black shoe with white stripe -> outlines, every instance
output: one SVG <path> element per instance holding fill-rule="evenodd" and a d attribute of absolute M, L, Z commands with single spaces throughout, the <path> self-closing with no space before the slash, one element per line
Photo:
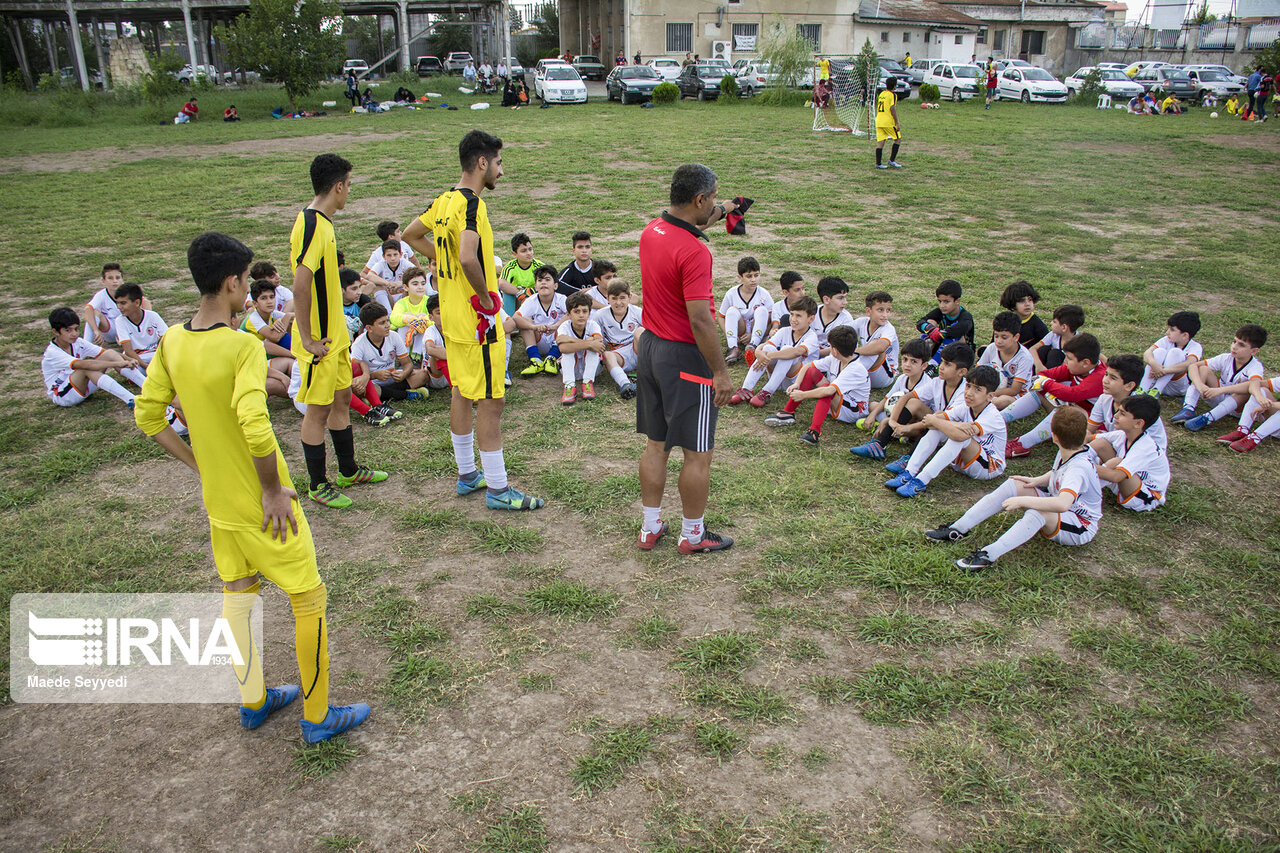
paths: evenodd
<path fill-rule="evenodd" d="M 940 542 L 956 542 L 968 536 L 968 532 L 962 532 L 953 528 L 948 524 L 935 529 L 926 530 L 924 535 L 931 541 Z"/>
<path fill-rule="evenodd" d="M 988 568 L 994 564 L 994 560 L 988 557 L 984 550 L 977 550 L 968 557 L 958 559 L 955 563 L 956 566 L 970 572 L 974 572 L 981 571 Z"/>

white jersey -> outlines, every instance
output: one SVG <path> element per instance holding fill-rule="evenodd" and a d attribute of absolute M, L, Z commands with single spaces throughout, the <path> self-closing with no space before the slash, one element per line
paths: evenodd
<path fill-rule="evenodd" d="M 168 327 L 161 317 L 154 311 L 144 310 L 139 322 L 136 326 L 124 313 L 116 318 L 113 325 L 117 341 L 121 343 L 127 340 L 138 355 L 154 353 L 163 334 Z"/>
<path fill-rule="evenodd" d="M 805 362 L 810 362 L 818 358 L 819 350 L 817 334 L 811 327 L 805 330 L 799 340 L 795 340 L 795 331 L 789 324 L 777 330 L 767 342 L 777 350 L 787 349 L 799 346 L 805 347 L 805 352 L 799 357 Z"/>
<path fill-rule="evenodd" d="M 847 310 L 841 310 L 833 320 L 824 323 L 822 309 L 820 308 L 811 325 L 818 338 L 820 349 L 825 349 L 829 347 L 828 335 L 831 330 L 840 326 L 853 326 L 853 319 Z"/>
<path fill-rule="evenodd" d="M 567 314 L 566 299 L 565 295 L 556 292 L 552 298 L 550 306 L 544 306 L 539 295 L 535 294 L 524 301 L 517 310 L 517 315 L 522 316 L 535 325 L 554 325 Z"/>
<path fill-rule="evenodd" d="M 1171 479 L 1171 473 L 1166 450 L 1157 443 L 1149 430 L 1145 432 L 1130 445 L 1126 446 L 1126 438 L 1123 432 L 1118 430 L 1106 433 L 1100 436 L 1111 443 L 1121 461 L 1117 467 L 1127 478 L 1137 476 L 1149 491 L 1160 497 L 1166 497 Z"/>
<path fill-rule="evenodd" d="M 275 285 L 275 295 L 276 301 L 274 310 L 283 314 L 284 310 L 288 303 L 294 299 L 291 289 L 283 285 Z M 246 294 L 244 306 L 245 310 L 250 310 L 253 303 L 251 296 Z"/>
<path fill-rule="evenodd" d="M 402 336 L 398 334 L 387 335 L 380 346 L 372 344 L 366 332 L 361 334 L 351 346 L 351 358 L 366 363 L 372 371 L 396 368 L 400 356 L 409 356 L 409 351 Z"/>
<path fill-rule="evenodd" d="M 1102 394 L 1095 402 L 1088 419 L 1090 427 L 1098 434 L 1106 433 L 1116 430 L 1114 414 L 1114 401 L 1110 394 Z M 1155 423 L 1147 426 L 1146 431 L 1163 451 L 1167 448 L 1167 433 L 1162 419 L 1157 419 Z"/>
<path fill-rule="evenodd" d="M 857 358 L 852 359 L 841 369 L 839 359 L 832 354 L 819 359 L 813 363 L 826 377 L 830 384 L 837 388 L 843 404 L 837 416 L 838 420 L 847 421 L 866 413 L 871 388 L 869 374 Z"/>
<path fill-rule="evenodd" d="M 591 320 L 597 324 L 601 330 L 608 350 L 614 350 L 633 344 L 635 332 L 641 328 L 642 310 L 637 306 L 629 304 L 621 320 L 614 316 L 612 306 L 606 306 L 593 312 Z"/>
<path fill-rule="evenodd" d="M 1044 336 L 1039 342 L 1046 350 L 1060 350 L 1062 345 L 1061 338 L 1059 334 L 1051 331 Z"/>
<path fill-rule="evenodd" d="M 891 415 L 894 407 L 902 397 L 914 391 L 931 378 L 923 373 L 914 386 L 908 387 L 910 379 L 906 373 L 899 373 L 883 399 L 885 415 Z"/>
<path fill-rule="evenodd" d="M 1255 376 L 1264 376 L 1264 369 L 1262 364 L 1255 356 L 1243 366 L 1237 369 L 1233 355 L 1229 351 L 1208 359 L 1205 363 L 1218 375 L 1222 386 L 1243 383 L 1248 381 Z"/>
<path fill-rule="evenodd" d="M 93 294 L 87 304 L 108 320 L 108 334 L 112 334 L 115 320 L 120 316 L 120 310 L 111 293 L 104 287 Z"/>
<path fill-rule="evenodd" d="M 1087 525 L 1094 525 L 1100 520 L 1102 512 L 1101 484 L 1097 474 L 1093 456 L 1085 447 L 1064 460 L 1060 449 L 1055 459 L 1050 475 L 1047 491 L 1051 497 L 1065 491 L 1072 493 L 1074 499 L 1068 510 L 1073 513 Z"/>
<path fill-rule="evenodd" d="M 382 257 L 378 256 L 375 262 L 369 265 L 371 273 L 388 282 L 402 282 L 404 273 L 413 268 L 414 264 L 403 256 L 395 269 L 391 269 Z"/>
<path fill-rule="evenodd" d="M 423 334 L 425 342 L 441 349 L 445 349 L 446 345 L 441 331 L 438 325 L 432 323 Z"/>
<path fill-rule="evenodd" d="M 989 344 L 984 350 L 976 366 L 989 366 L 995 369 L 1000 375 L 1000 388 L 1011 387 L 1016 380 L 1021 380 L 1024 388 L 1030 383 L 1036 374 L 1034 360 L 1030 352 L 1023 346 L 1019 344 L 1018 351 L 1006 362 L 1002 362 L 997 347 L 993 344 Z"/>
<path fill-rule="evenodd" d="M 577 333 L 573 328 L 572 321 L 564 322 L 557 331 L 557 339 L 573 339 L 585 341 L 592 337 L 604 339 L 600 325 L 592 319 L 588 319 L 581 334 Z M 580 351 L 574 355 L 582 355 L 585 351 Z"/>
<path fill-rule="evenodd" d="M 1198 341 L 1191 339 L 1186 346 L 1180 348 L 1187 360 L 1203 360 L 1203 349 L 1201 345 Z M 1153 347 L 1157 355 L 1163 356 L 1169 350 L 1177 348 L 1170 339 L 1166 336 L 1154 343 Z"/>
<path fill-rule="evenodd" d="M 381 244 L 372 251 L 366 267 L 372 271 L 375 267 L 375 263 L 383 261 L 383 250 Z M 404 240 L 400 241 L 402 258 L 402 263 L 408 261 L 410 265 L 413 265 L 414 251 Z"/>
<path fill-rule="evenodd" d="M 750 315 L 754 313 L 757 308 L 762 307 L 772 310 L 772 298 L 763 287 L 757 286 L 754 291 L 749 297 L 744 299 L 739 286 L 734 286 L 722 298 L 719 309 L 720 316 L 724 318 L 730 308 L 736 308 L 741 314 Z"/>
<path fill-rule="evenodd" d="M 597 302 L 606 307 L 609 305 L 608 294 L 595 285 L 584 290 L 585 293 L 592 298 L 593 302 Z M 592 309 L 596 311 L 601 309 Z"/>
<path fill-rule="evenodd" d="M 999 462 L 999 467 L 1003 467 L 1007 440 L 1007 426 L 999 409 L 992 403 L 988 403 L 980 413 L 975 417 L 968 405 L 962 402 L 943 411 L 942 416 L 953 423 L 974 423 L 979 427 L 979 433 L 972 438 L 980 445 L 989 463 Z"/>
<path fill-rule="evenodd" d="M 102 348 L 83 338 L 77 338 L 71 345 L 71 350 L 69 354 L 51 340 L 42 356 L 41 367 L 46 389 L 55 391 L 65 384 L 73 371 L 75 361 L 95 358 L 103 352 Z"/>
<path fill-rule="evenodd" d="M 860 347 L 876 340 L 886 339 L 890 341 L 889 348 L 880 354 L 859 356 L 859 360 L 870 374 L 883 367 L 887 368 L 888 375 L 893 376 L 897 371 L 899 351 L 899 340 L 894 326 L 890 323 L 883 324 L 873 332 L 869 331 L 871 317 L 864 316 L 853 319 L 852 326 L 857 332 Z"/>
<path fill-rule="evenodd" d="M 773 303 L 771 311 L 771 322 L 777 323 L 781 326 L 786 326 L 789 322 L 790 309 L 787 305 L 786 297 L 785 296 Z"/>
<path fill-rule="evenodd" d="M 943 378 L 924 376 L 912 392 L 934 412 L 941 412 L 963 401 L 967 380 L 962 378 L 955 389 L 948 395 Z"/>

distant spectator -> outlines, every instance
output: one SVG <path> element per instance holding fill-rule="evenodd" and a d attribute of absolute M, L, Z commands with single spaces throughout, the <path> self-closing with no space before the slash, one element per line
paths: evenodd
<path fill-rule="evenodd" d="M 635 65 L 642 65 L 642 58 L 641 54 L 638 50 L 633 58 Z"/>
<path fill-rule="evenodd" d="M 231 105 L 226 109 L 224 111 L 224 122 L 237 122 L 241 120 L 236 109 L 235 105 Z"/>
<path fill-rule="evenodd" d="M 401 103 L 413 103 L 416 99 L 413 93 L 405 87 L 401 86 L 396 91 L 393 97 L 393 101 Z"/>
<path fill-rule="evenodd" d="M 496 73 L 498 77 L 505 79 L 510 76 L 508 66 L 504 59 L 499 62 L 496 68 Z"/>
<path fill-rule="evenodd" d="M 625 56 L 623 52 L 619 50 L 615 58 L 615 65 L 618 66 L 626 65 L 627 61 Z"/>
<path fill-rule="evenodd" d="M 1160 103 L 1160 114 L 1165 115 L 1178 115 L 1186 111 L 1180 100 L 1172 92 Z"/>
<path fill-rule="evenodd" d="M 348 69 L 346 77 L 346 96 L 350 101 L 353 108 L 357 106 L 360 98 L 358 86 L 358 79 L 353 69 Z"/>
<path fill-rule="evenodd" d="M 1248 98 L 1248 114 L 1252 114 L 1256 108 L 1256 98 L 1263 76 L 1262 66 L 1259 66 L 1248 76 L 1246 86 Z"/>
<path fill-rule="evenodd" d="M 197 98 L 193 95 L 183 106 L 180 110 L 174 121 L 175 124 L 183 124 L 198 120 L 198 113 Z"/>
<path fill-rule="evenodd" d="M 477 71 L 472 60 L 468 60 L 462 72 L 465 84 L 469 86 L 474 86 L 477 78 Z"/>

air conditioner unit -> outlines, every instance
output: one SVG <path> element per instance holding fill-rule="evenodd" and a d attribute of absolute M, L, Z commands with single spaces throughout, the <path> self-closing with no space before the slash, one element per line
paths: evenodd
<path fill-rule="evenodd" d="M 712 44 L 712 58 L 722 59 L 727 61 L 731 61 L 732 44 L 730 40 L 715 40 Z"/>

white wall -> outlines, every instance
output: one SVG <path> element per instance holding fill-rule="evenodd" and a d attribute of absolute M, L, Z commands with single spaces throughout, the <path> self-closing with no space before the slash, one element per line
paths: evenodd
<path fill-rule="evenodd" d="M 975 51 L 976 34 L 970 33 L 963 33 L 959 34 L 947 31 L 930 31 L 928 51 L 924 54 L 924 58 L 936 58 L 956 62 L 968 63 Z M 959 36 L 961 43 L 956 45 L 956 37 Z"/>

